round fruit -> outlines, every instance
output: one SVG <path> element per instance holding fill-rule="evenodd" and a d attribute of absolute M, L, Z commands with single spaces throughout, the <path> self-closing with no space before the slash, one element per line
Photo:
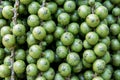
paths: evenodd
<path fill-rule="evenodd" d="M 36 15 L 30 15 L 27 20 L 27 24 L 31 27 L 34 27 L 39 26 L 40 22 L 40 20 L 38 16 Z"/>
<path fill-rule="evenodd" d="M 25 5 L 27 5 L 33 1 L 34 0 L 20 0 L 20 4 L 21 3 Z"/>
<path fill-rule="evenodd" d="M 56 73 L 54 80 L 65 80 L 63 76 L 60 75 L 60 73 Z"/>
<path fill-rule="evenodd" d="M 96 77 L 95 77 L 91 80 L 104 80 L 102 77 L 98 76 Z"/>
<path fill-rule="evenodd" d="M 68 46 L 72 44 L 74 40 L 74 38 L 73 34 L 69 32 L 66 32 L 62 34 L 61 38 L 61 42 L 66 46 Z"/>
<path fill-rule="evenodd" d="M 119 63 L 120 58 L 120 54 L 113 54 L 112 57 L 112 64 L 117 67 L 119 67 L 120 65 L 120 61 Z"/>
<path fill-rule="evenodd" d="M 11 6 L 5 6 L 2 11 L 2 14 L 5 19 L 12 19 L 13 15 L 14 15 L 12 9 L 14 8 Z"/>
<path fill-rule="evenodd" d="M 70 52 L 67 56 L 66 59 L 67 63 L 71 65 L 71 66 L 75 66 L 80 62 L 80 58 L 78 54 L 74 52 Z"/>
<path fill-rule="evenodd" d="M 83 67 L 81 60 L 77 65 L 72 67 L 72 71 L 75 73 L 80 73 L 78 72 L 82 71 Z"/>
<path fill-rule="evenodd" d="M 86 18 L 86 22 L 88 25 L 89 26 L 93 28 L 99 25 L 100 21 L 99 17 L 95 14 L 89 14 Z"/>
<path fill-rule="evenodd" d="M 15 51 L 15 60 L 25 60 L 26 56 L 26 54 L 24 50 L 23 49 L 19 49 Z"/>
<path fill-rule="evenodd" d="M 56 39 L 60 39 L 61 36 L 64 32 L 64 28 L 57 26 L 55 32 L 54 31 L 54 36 Z"/>
<path fill-rule="evenodd" d="M 83 58 L 86 62 L 91 63 L 92 63 L 96 60 L 96 56 L 93 50 L 85 50 L 83 53 Z"/>
<path fill-rule="evenodd" d="M 91 70 L 87 70 L 86 72 L 85 70 L 84 76 L 85 80 L 92 80 L 94 74 L 93 73 Z"/>
<path fill-rule="evenodd" d="M 43 40 L 46 36 L 46 31 L 45 30 L 42 26 L 38 26 L 34 28 L 32 32 L 33 35 L 35 39 L 39 40 Z"/>
<path fill-rule="evenodd" d="M 110 45 L 111 49 L 111 50 L 115 51 L 120 50 L 120 41 L 119 43 L 118 39 L 112 39 L 111 42 L 111 47 Z"/>
<path fill-rule="evenodd" d="M 14 26 L 13 27 L 13 31 L 12 29 L 13 34 L 17 36 L 21 36 L 25 35 L 26 29 L 24 25 L 22 24 L 18 24 Z"/>
<path fill-rule="evenodd" d="M 58 23 L 64 26 L 68 25 L 70 21 L 70 15 L 69 14 L 64 12 L 65 13 L 62 13 L 57 17 Z"/>
<path fill-rule="evenodd" d="M 98 34 L 95 32 L 90 32 L 86 34 L 85 38 L 87 42 L 91 45 L 94 45 L 98 42 L 99 38 Z"/>
<path fill-rule="evenodd" d="M 74 1 L 66 1 L 64 4 L 64 10 L 67 12 L 74 12 L 74 11 L 76 7 L 76 5 Z"/>
<path fill-rule="evenodd" d="M 10 76 L 10 70 L 8 66 L 4 65 L 0 65 L 0 77 L 4 78 Z"/>
<path fill-rule="evenodd" d="M 50 66 L 50 62 L 45 58 L 40 58 L 39 60 L 38 58 L 37 64 L 37 68 L 41 71 L 47 71 L 48 70 Z"/>
<path fill-rule="evenodd" d="M 103 73 L 106 65 L 105 61 L 101 59 L 97 59 L 93 64 L 93 71 L 99 74 L 99 73 Z"/>
<path fill-rule="evenodd" d="M 21 74 L 25 72 L 25 70 L 26 66 L 24 61 L 20 60 L 16 60 L 18 61 L 15 61 L 13 65 L 13 70 L 16 72 L 14 73 Z"/>
<path fill-rule="evenodd" d="M 110 31 L 112 35 L 118 35 L 120 32 L 120 28 L 119 24 L 112 24 L 110 27 Z"/>
<path fill-rule="evenodd" d="M 38 45 L 32 45 L 29 49 L 29 55 L 33 57 L 34 58 L 40 58 L 42 52 L 42 48 Z"/>
<path fill-rule="evenodd" d="M 71 73 L 71 68 L 69 64 L 67 63 L 61 63 L 58 68 L 59 73 L 63 76 L 66 77 L 70 75 Z"/>
<path fill-rule="evenodd" d="M 99 6 L 95 11 L 95 14 L 98 15 L 99 18 L 103 20 L 104 19 L 108 16 L 108 12 L 107 8 L 103 6 Z"/>
<path fill-rule="evenodd" d="M 1 29 L 1 36 L 3 36 L 7 34 L 11 34 L 11 30 L 10 26 L 3 26 Z"/>
<path fill-rule="evenodd" d="M 112 73 L 110 69 L 106 68 L 105 69 L 104 71 L 101 75 L 101 77 L 105 80 L 110 80 L 112 76 Z"/>
<path fill-rule="evenodd" d="M 7 21 L 4 19 L 0 19 L 0 28 L 6 25 L 7 25 Z"/>
<path fill-rule="evenodd" d="M 50 11 L 52 15 L 53 14 L 57 11 L 57 7 L 58 8 L 56 3 L 54 2 L 48 2 L 46 6 Z"/>
<path fill-rule="evenodd" d="M 3 36 L 2 41 L 3 45 L 8 48 L 11 48 L 15 46 L 15 41 L 16 43 L 15 36 L 10 34 L 5 34 L 7 35 Z"/>
<path fill-rule="evenodd" d="M 115 80 L 119 80 L 120 79 L 119 75 L 120 77 L 120 70 L 118 69 L 114 71 L 114 78 Z"/>
<path fill-rule="evenodd" d="M 41 7 L 38 11 L 38 16 L 39 16 L 41 20 L 49 20 L 51 16 L 51 12 L 50 12 L 49 8 L 45 7 Z"/>
<path fill-rule="evenodd" d="M 85 19 L 91 12 L 91 10 L 89 6 L 85 5 L 81 5 L 78 9 L 78 14 L 80 17 Z"/>
<path fill-rule="evenodd" d="M 115 7 L 114 9 L 113 7 L 112 14 L 115 16 L 120 16 L 120 8 L 119 7 Z"/>

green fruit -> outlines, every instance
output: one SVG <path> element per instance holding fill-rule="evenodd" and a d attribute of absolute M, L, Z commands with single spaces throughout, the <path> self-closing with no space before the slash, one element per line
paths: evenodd
<path fill-rule="evenodd" d="M 93 50 L 85 50 L 83 53 L 83 59 L 88 63 L 92 63 L 96 60 L 96 56 Z"/>
<path fill-rule="evenodd" d="M 115 24 L 116 20 L 116 19 L 113 15 L 109 14 L 106 19 L 107 19 L 108 24 L 110 25 Z"/>
<path fill-rule="evenodd" d="M 104 56 L 107 51 L 107 46 L 103 43 L 97 43 L 94 47 L 94 51 L 97 56 L 100 57 Z"/>
<path fill-rule="evenodd" d="M 109 32 L 109 29 L 107 25 L 105 24 L 100 24 L 96 29 L 97 34 L 101 37 L 104 38 L 107 36 L 108 36 Z"/>
<path fill-rule="evenodd" d="M 23 49 L 19 49 L 15 51 L 15 60 L 25 60 L 26 56 L 26 54 L 24 50 Z"/>
<path fill-rule="evenodd" d="M 21 60 L 16 60 L 18 61 L 15 61 L 13 65 L 13 70 L 16 72 L 14 73 L 21 74 L 25 72 L 26 65 L 25 62 Z"/>
<path fill-rule="evenodd" d="M 11 30 L 10 26 L 3 26 L 1 29 L 1 36 L 3 36 L 7 34 L 11 34 Z"/>
<path fill-rule="evenodd" d="M 120 32 L 120 28 L 119 24 L 112 24 L 110 27 L 110 31 L 112 35 L 118 35 Z"/>
<path fill-rule="evenodd" d="M 87 62 L 83 59 L 82 58 L 83 67 L 87 68 L 91 68 L 92 66 L 92 64 Z"/>
<path fill-rule="evenodd" d="M 0 19 L 0 28 L 4 27 L 3 26 L 7 25 L 7 21 L 4 19 Z"/>
<path fill-rule="evenodd" d="M 95 0 L 88 0 L 88 4 L 91 6 L 93 6 L 95 4 Z"/>
<path fill-rule="evenodd" d="M 82 44 L 82 40 L 78 39 L 77 40 L 76 38 L 71 46 L 71 50 L 75 52 L 80 52 L 81 51 L 83 47 Z"/>
<path fill-rule="evenodd" d="M 38 45 L 32 45 L 29 49 L 29 55 L 34 58 L 40 58 L 42 52 L 42 48 Z"/>
<path fill-rule="evenodd" d="M 78 73 L 82 71 L 83 67 L 81 60 L 77 65 L 72 67 L 72 71 L 75 73 Z"/>
<path fill-rule="evenodd" d="M 75 10 L 73 14 L 71 16 L 71 21 L 76 22 L 79 20 L 79 16 L 77 10 Z"/>
<path fill-rule="evenodd" d="M 85 5 L 81 5 L 78 9 L 78 14 L 80 17 L 85 19 L 91 12 L 91 10 L 89 6 Z"/>
<path fill-rule="evenodd" d="M 78 54 L 74 52 L 70 52 L 67 56 L 66 58 L 67 64 L 68 62 L 71 66 L 75 66 L 80 62 L 80 58 Z"/>
<path fill-rule="evenodd" d="M 100 21 L 99 17 L 95 14 L 89 14 L 86 18 L 86 22 L 88 25 L 89 26 L 93 28 L 94 28 L 99 25 Z"/>
<path fill-rule="evenodd" d="M 95 32 L 88 32 L 85 37 L 86 41 L 91 45 L 94 45 L 98 42 L 99 38 L 98 34 Z"/>
<path fill-rule="evenodd" d="M 119 80 L 120 78 L 120 70 L 118 69 L 116 70 L 115 70 L 113 75 L 115 80 Z"/>
<path fill-rule="evenodd" d="M 31 2 L 28 6 L 28 12 L 31 14 L 37 14 L 38 11 L 40 7 L 40 4 L 37 2 Z"/>
<path fill-rule="evenodd" d="M 102 77 L 98 76 L 96 77 L 95 77 L 91 80 L 104 80 Z"/>
<path fill-rule="evenodd" d="M 103 73 L 106 65 L 105 61 L 101 59 L 97 59 L 93 64 L 93 71 L 99 74 L 99 73 Z"/>
<path fill-rule="evenodd" d="M 56 13 L 58 7 L 56 3 L 54 2 L 48 2 L 46 6 L 50 11 L 51 13 L 52 14 Z"/>
<path fill-rule="evenodd" d="M 54 56 L 55 53 L 51 50 L 49 48 L 47 51 L 46 49 L 43 53 L 44 58 L 48 59 L 48 60 L 51 64 L 53 62 L 55 57 Z"/>
<path fill-rule="evenodd" d="M 3 63 L 5 64 L 3 65 L 10 66 L 11 64 L 10 60 L 11 60 L 10 56 L 6 56 L 4 59 Z"/>
<path fill-rule="evenodd" d="M 4 65 L 0 65 L 0 77 L 3 78 L 10 76 L 10 70 L 8 66 Z"/>
<path fill-rule="evenodd" d="M 59 5 L 63 5 L 65 1 L 66 0 L 55 0 L 55 2 Z"/>
<path fill-rule="evenodd" d="M 45 40 L 47 44 L 51 44 L 53 42 L 54 38 L 55 37 L 51 34 L 47 34 L 44 40 Z"/>
<path fill-rule="evenodd" d="M 49 20 L 50 16 L 51 18 L 51 13 L 49 9 L 50 8 L 45 7 L 41 7 L 38 11 L 38 15 L 41 20 Z"/>
<path fill-rule="evenodd" d="M 50 79 L 48 80 L 53 80 L 55 75 L 55 72 L 53 68 L 49 68 L 46 72 L 43 73 L 43 75 L 47 80 Z"/>
<path fill-rule="evenodd" d="M 2 11 L 2 14 L 5 19 L 12 19 L 13 15 L 14 15 L 12 9 L 14 8 L 11 6 L 5 6 Z"/>
<path fill-rule="evenodd" d="M 114 4 L 119 4 L 120 2 L 119 0 L 109 0 Z"/>
<path fill-rule="evenodd" d="M 26 35 L 22 35 L 24 36 L 17 36 L 16 41 L 19 45 L 20 43 L 20 45 L 25 43 L 26 41 Z"/>
<path fill-rule="evenodd" d="M 0 59 L 4 59 L 5 56 L 5 52 L 3 48 L 0 48 Z"/>
<path fill-rule="evenodd" d="M 106 0 L 103 4 L 110 12 L 112 10 L 114 6 L 111 2 L 110 0 Z"/>
<path fill-rule="evenodd" d="M 38 16 L 36 15 L 30 15 L 27 20 L 27 24 L 31 27 L 34 27 L 39 26 L 40 22 L 40 20 Z"/>
<path fill-rule="evenodd" d="M 59 14 L 59 16 L 57 18 L 58 23 L 64 26 L 68 25 L 70 21 L 70 15 L 69 14 L 64 12 L 64 13 Z"/>
<path fill-rule="evenodd" d="M 120 16 L 120 8 L 119 7 L 115 7 L 114 9 L 113 7 L 112 14 L 115 16 Z"/>
<path fill-rule="evenodd" d="M 89 31 L 90 33 L 91 29 L 86 22 L 82 22 L 84 23 L 81 23 L 80 28 L 80 32 L 84 35 L 86 35 Z"/>
<path fill-rule="evenodd" d="M 113 66 L 119 67 L 120 65 L 120 61 L 119 63 L 120 58 L 120 54 L 113 54 L 112 57 L 112 62 Z"/>
<path fill-rule="evenodd" d="M 88 70 L 84 72 L 84 76 L 85 80 L 92 80 L 94 74 L 93 71 L 89 70 Z"/>
<path fill-rule="evenodd" d="M 12 29 L 13 34 L 17 36 L 21 36 L 25 35 L 26 29 L 24 25 L 22 24 L 18 24 L 14 26 L 13 27 L 13 31 Z"/>
<path fill-rule="evenodd" d="M 15 41 L 16 43 L 15 36 L 10 34 L 5 34 L 7 35 L 3 36 L 2 41 L 3 45 L 8 48 L 11 48 L 15 46 Z"/>
<path fill-rule="evenodd" d="M 37 76 L 38 70 L 36 65 L 34 64 L 29 64 L 28 66 L 27 64 L 26 71 L 27 75 L 30 76 Z"/>
<path fill-rule="evenodd" d="M 87 42 L 89 41 L 85 40 L 83 42 L 83 46 L 85 49 L 89 49 L 93 47 Z"/>
<path fill-rule="evenodd" d="M 50 66 L 50 62 L 45 58 L 40 58 L 39 60 L 38 58 L 37 64 L 37 68 L 41 71 L 47 71 L 48 70 Z"/>
<path fill-rule="evenodd" d="M 63 76 L 60 75 L 60 73 L 56 73 L 54 80 L 65 80 Z"/>
<path fill-rule="evenodd" d="M 70 12 L 74 12 L 74 11 L 76 7 L 76 5 L 74 1 L 66 1 L 64 4 L 64 10 L 69 13 Z"/>
<path fill-rule="evenodd" d="M 109 52 L 107 51 L 103 57 L 101 58 L 105 61 L 106 65 L 108 62 L 109 64 L 111 60 L 111 56 Z"/>
<path fill-rule="evenodd" d="M 102 20 L 105 19 L 108 15 L 108 11 L 106 7 L 102 6 L 100 6 L 95 10 L 95 14 L 99 16 L 98 17 Z"/>
<path fill-rule="evenodd" d="M 57 26 L 55 31 L 54 32 L 54 36 L 56 39 L 60 39 L 61 35 L 64 33 L 64 29 L 61 27 Z"/>
<path fill-rule="evenodd" d="M 101 42 L 105 44 L 106 44 L 106 45 L 109 49 L 110 43 L 110 37 L 107 36 L 107 37 L 101 39 Z"/>
<path fill-rule="evenodd" d="M 61 42 L 66 46 L 68 46 L 72 44 L 74 40 L 74 38 L 73 34 L 69 32 L 66 32 L 62 34 L 61 38 Z"/>
<path fill-rule="evenodd" d="M 32 64 L 32 63 L 36 63 L 36 59 L 32 57 L 28 54 L 26 58 L 27 62 L 27 63 Z"/>
<path fill-rule="evenodd" d="M 56 27 L 56 25 L 54 21 L 52 20 L 48 20 L 50 21 L 46 21 L 43 25 L 43 26 L 47 33 L 53 33 L 55 31 Z"/>
<path fill-rule="evenodd" d="M 120 41 L 119 43 L 118 39 L 112 39 L 111 42 L 111 47 L 110 45 L 111 49 L 111 50 L 115 51 L 120 50 Z"/>
<path fill-rule="evenodd" d="M 34 38 L 33 34 L 29 34 L 31 35 L 28 35 L 26 41 L 27 39 L 27 44 L 30 46 L 37 44 L 38 41 Z"/>
<path fill-rule="evenodd" d="M 101 75 L 101 77 L 105 80 L 110 80 L 112 76 L 112 72 L 107 68 L 106 67 L 104 71 Z"/>
<path fill-rule="evenodd" d="M 68 49 L 64 46 L 58 46 L 56 49 L 56 54 L 61 58 L 66 58 L 66 57 L 68 53 Z"/>
<path fill-rule="evenodd" d="M 46 36 L 46 31 L 45 30 L 42 26 L 38 26 L 34 28 L 32 32 L 33 35 L 35 39 L 39 40 L 43 40 Z"/>
<path fill-rule="evenodd" d="M 42 76 L 40 76 L 35 79 L 36 80 L 46 80 L 46 78 Z"/>
<path fill-rule="evenodd" d="M 55 18 L 59 18 L 58 17 L 61 13 L 65 12 L 63 8 L 58 8 L 55 15 Z"/>
<path fill-rule="evenodd" d="M 68 26 L 68 32 L 70 32 L 75 35 L 77 35 L 79 32 L 79 24 L 74 22 L 72 24 L 71 22 Z"/>
<path fill-rule="evenodd" d="M 21 3 L 25 5 L 31 4 L 30 3 L 34 0 L 20 0 L 20 4 Z"/>
<path fill-rule="evenodd" d="M 24 13 L 26 9 L 24 5 L 23 4 L 19 4 L 18 11 L 19 14 L 26 14 Z"/>
<path fill-rule="evenodd" d="M 69 64 L 67 63 L 61 63 L 58 68 L 59 73 L 63 76 L 66 77 L 70 75 L 71 73 L 71 68 Z"/>

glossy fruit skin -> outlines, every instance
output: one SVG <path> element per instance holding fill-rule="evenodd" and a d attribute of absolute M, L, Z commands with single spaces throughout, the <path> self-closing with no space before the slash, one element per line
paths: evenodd
<path fill-rule="evenodd" d="M 34 0 L 20 0 L 21 3 L 25 5 L 27 5 L 33 1 Z"/>
<path fill-rule="evenodd" d="M 76 7 L 76 5 L 74 1 L 66 1 L 64 4 L 64 10 L 69 13 L 71 12 L 75 12 L 74 11 Z"/>
<path fill-rule="evenodd" d="M 113 9 L 114 5 L 108 0 L 104 2 L 103 5 L 110 11 Z"/>
<path fill-rule="evenodd" d="M 104 80 L 102 77 L 98 76 L 96 77 L 95 77 L 91 80 Z"/>
<path fill-rule="evenodd" d="M 36 63 L 38 61 L 36 59 L 32 57 L 28 54 L 26 58 L 27 63 L 32 64 L 32 63 Z"/>
<path fill-rule="evenodd" d="M 78 9 L 78 14 L 80 17 L 85 19 L 91 12 L 90 7 L 86 5 L 81 5 Z"/>
<path fill-rule="evenodd" d="M 28 6 L 28 12 L 31 14 L 37 14 L 38 10 L 39 10 L 40 4 L 37 2 L 31 2 Z"/>
<path fill-rule="evenodd" d="M 94 28 L 99 25 L 100 21 L 99 17 L 95 14 L 89 14 L 86 18 L 86 22 L 88 25 L 89 26 L 93 28 Z"/>
<path fill-rule="evenodd" d="M 101 76 L 104 80 L 108 80 L 111 79 L 112 75 L 112 71 L 110 69 L 106 68 L 105 69 L 104 71 L 101 75 Z"/>
<path fill-rule="evenodd" d="M 3 26 L 1 29 L 1 36 L 3 36 L 7 34 L 11 34 L 11 30 L 10 26 Z"/>
<path fill-rule="evenodd" d="M 24 5 L 22 4 L 20 4 L 18 8 L 19 15 L 20 14 L 24 14 L 24 13 L 26 9 Z"/>
<path fill-rule="evenodd" d="M 33 57 L 34 58 L 40 58 L 42 52 L 42 48 L 38 45 L 32 45 L 29 49 L 29 55 Z"/>
<path fill-rule="evenodd" d="M 72 71 L 75 73 L 77 73 L 81 72 L 83 68 L 82 61 L 80 61 L 77 65 L 72 67 Z"/>
<path fill-rule="evenodd" d="M 67 64 L 68 62 L 71 66 L 75 66 L 80 62 L 80 58 L 78 54 L 74 52 L 72 52 L 68 54 L 66 58 Z"/>
<path fill-rule="evenodd" d="M 103 43 L 97 43 L 94 47 L 94 51 L 97 56 L 100 57 L 104 56 L 107 51 L 107 46 Z"/>
<path fill-rule="evenodd" d="M 8 48 L 14 47 L 15 45 L 16 39 L 15 41 L 15 36 L 10 34 L 5 34 L 7 35 L 3 36 L 2 41 L 3 45 Z"/>
<path fill-rule="evenodd" d="M 91 68 L 92 66 L 92 64 L 87 62 L 83 59 L 82 58 L 83 67 L 87 68 Z"/>
<path fill-rule="evenodd" d="M 110 51 L 109 53 L 108 50 L 102 58 L 105 62 L 106 64 L 109 63 L 110 63 L 111 59 Z"/>
<path fill-rule="evenodd" d="M 120 77 L 120 70 L 118 69 L 114 71 L 114 78 L 115 80 L 119 80 L 120 79 L 119 75 Z"/>
<path fill-rule="evenodd" d="M 10 56 L 7 56 L 4 58 L 4 62 L 3 60 L 4 65 L 9 66 L 11 65 L 10 58 Z"/>
<path fill-rule="evenodd" d="M 54 2 L 50 2 L 48 3 L 47 3 L 46 7 L 49 8 L 49 9 L 51 13 L 52 14 L 53 14 L 57 11 L 58 5 Z"/>
<path fill-rule="evenodd" d="M 60 75 L 60 73 L 56 73 L 54 79 L 55 80 L 65 80 L 63 76 Z"/>
<path fill-rule="evenodd" d="M 12 29 L 13 34 L 17 36 L 21 36 L 25 35 L 26 29 L 24 25 L 22 24 L 18 24 L 14 26 L 13 27 L 13 31 Z"/>
<path fill-rule="evenodd" d="M 115 23 L 116 21 L 116 19 L 113 15 L 109 14 L 106 19 L 107 19 L 108 25 L 111 25 Z"/>
<path fill-rule="evenodd" d="M 89 49 L 93 47 L 87 42 L 89 41 L 85 40 L 83 42 L 83 46 L 85 49 Z"/>
<path fill-rule="evenodd" d="M 54 32 L 54 36 L 56 39 L 60 39 L 61 35 L 65 32 L 64 29 L 64 28 L 57 26 L 55 31 Z"/>
<path fill-rule="evenodd" d="M 46 79 L 53 80 L 55 75 L 55 72 L 53 68 L 49 68 L 46 72 L 43 73 L 43 75 Z"/>
<path fill-rule="evenodd" d="M 119 16 L 120 14 L 120 8 L 119 7 L 115 7 L 114 9 L 113 7 L 112 14 L 115 16 Z"/>
<path fill-rule="evenodd" d="M 10 76 L 10 70 L 8 66 L 4 65 L 0 65 L 0 77 L 4 78 Z"/>
<path fill-rule="evenodd" d="M 118 53 L 112 55 L 112 62 L 113 66 L 119 67 L 120 65 L 120 61 L 119 63 L 120 58 L 120 54 L 116 54 Z"/>
<path fill-rule="evenodd" d="M 33 46 L 31 45 L 37 44 L 38 41 L 34 38 L 33 34 L 31 34 L 27 36 L 27 43 L 29 46 Z"/>
<path fill-rule="evenodd" d="M 63 76 L 66 77 L 70 75 L 71 73 L 71 68 L 69 64 L 67 63 L 61 63 L 58 68 L 59 73 Z"/>
<path fill-rule="evenodd" d="M 47 60 L 51 63 L 54 61 L 55 57 L 54 58 L 55 53 L 51 50 L 50 49 L 46 50 L 43 52 L 43 54 L 44 58 L 49 59 Z"/>
<path fill-rule="evenodd" d="M 73 75 L 70 80 L 79 80 L 79 78 L 78 77 Z"/>
<path fill-rule="evenodd" d="M 100 24 L 96 29 L 96 31 L 100 37 L 105 38 L 107 35 L 108 37 L 109 31 L 109 29 L 107 25 L 105 24 Z"/>
<path fill-rule="evenodd" d="M 79 20 L 79 16 L 77 10 L 75 10 L 73 14 L 71 16 L 71 21 L 76 22 Z"/>
<path fill-rule="evenodd" d="M 13 15 L 13 10 L 12 12 L 13 7 L 11 6 L 5 6 L 2 11 L 2 14 L 5 19 L 12 19 Z"/>
<path fill-rule="evenodd" d="M 43 40 L 46 36 L 46 31 L 45 30 L 42 26 L 38 26 L 34 28 L 32 32 L 33 35 L 35 39 L 39 40 Z"/>
<path fill-rule="evenodd" d="M 78 39 L 77 40 L 76 38 L 71 46 L 71 50 L 75 52 L 80 52 L 81 51 L 83 47 L 82 44 L 82 40 Z"/>
<path fill-rule="evenodd" d="M 64 26 L 68 25 L 70 21 L 70 15 L 67 13 L 64 12 L 60 14 L 57 18 L 58 23 L 59 23 Z"/>
<path fill-rule="evenodd" d="M 0 28 L 6 25 L 7 25 L 7 21 L 4 19 L 0 19 Z"/>
<path fill-rule="evenodd" d="M 68 49 L 64 46 L 58 46 L 56 49 L 56 54 L 61 58 L 66 58 L 66 57 L 68 53 Z"/>
<path fill-rule="evenodd" d="M 83 53 L 83 58 L 86 62 L 91 63 L 92 63 L 96 60 L 96 56 L 93 50 L 85 50 Z"/>
<path fill-rule="evenodd" d="M 93 75 L 93 71 L 89 70 L 88 70 L 84 72 L 84 76 L 85 80 L 92 80 L 94 73 Z"/>
<path fill-rule="evenodd" d="M 69 32 L 66 32 L 62 34 L 61 38 L 61 42 L 66 46 L 68 46 L 72 44 L 74 40 L 74 38 L 73 34 Z"/>
<path fill-rule="evenodd" d="M 99 74 L 99 73 L 103 73 L 104 70 L 106 65 L 105 61 L 101 59 L 97 59 L 93 64 L 93 71 L 94 71 Z"/>
<path fill-rule="evenodd" d="M 110 27 L 110 31 L 112 35 L 118 35 L 120 32 L 120 28 L 119 24 L 112 24 Z"/>
<path fill-rule="evenodd" d="M 91 45 L 94 45 L 98 42 L 99 38 L 98 34 L 95 32 L 90 32 L 86 34 L 85 38 L 87 42 Z"/>
<path fill-rule="evenodd" d="M 29 64 L 28 66 L 27 64 L 26 71 L 27 75 L 30 76 L 36 76 L 38 72 L 37 66 L 34 64 Z"/>
<path fill-rule="evenodd" d="M 79 32 L 79 24 L 74 22 L 72 24 L 71 22 L 68 26 L 68 32 L 70 32 L 75 35 L 77 35 Z"/>
<path fill-rule="evenodd" d="M 91 29 L 86 22 L 82 22 L 84 23 L 81 23 L 80 28 L 80 32 L 84 35 L 86 35 L 89 31 L 90 33 Z"/>
<path fill-rule="evenodd" d="M 52 20 L 48 20 L 50 21 L 46 21 L 43 25 L 43 26 L 47 33 L 53 33 L 56 29 L 56 23 Z"/>
<path fill-rule="evenodd" d="M 49 20 L 49 19 L 51 15 L 51 14 L 50 10 L 46 7 L 41 7 L 38 11 L 38 15 L 41 20 Z"/>
<path fill-rule="evenodd" d="M 27 23 L 30 27 L 34 27 L 39 26 L 40 22 L 40 20 L 38 16 L 33 14 L 34 15 L 30 15 L 27 20 Z"/>
<path fill-rule="evenodd" d="M 15 51 L 15 60 L 25 60 L 26 56 L 26 54 L 24 50 L 23 49 L 19 49 Z"/>
<path fill-rule="evenodd" d="M 111 50 L 116 51 L 120 49 L 120 41 L 119 43 L 118 39 L 112 39 L 111 42 L 111 46 L 110 44 Z"/>
<path fill-rule="evenodd" d="M 14 73 L 21 74 L 25 72 L 26 65 L 25 62 L 21 60 L 16 60 L 18 61 L 15 61 L 13 65 L 13 70 L 16 72 Z"/>
<path fill-rule="evenodd" d="M 45 58 L 41 58 L 37 60 L 37 68 L 41 71 L 47 71 L 48 70 L 50 66 L 50 62 Z"/>
<path fill-rule="evenodd" d="M 38 77 L 34 80 L 46 80 L 46 78 L 42 76 Z"/>
<path fill-rule="evenodd" d="M 95 11 L 95 14 L 99 16 L 98 17 L 102 20 L 106 18 L 108 14 L 108 12 L 107 8 L 103 6 L 99 6 Z"/>

